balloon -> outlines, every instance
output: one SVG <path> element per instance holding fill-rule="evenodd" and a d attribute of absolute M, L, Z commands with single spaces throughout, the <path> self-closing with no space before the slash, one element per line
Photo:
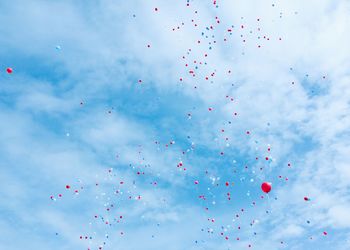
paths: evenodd
<path fill-rule="evenodd" d="M 268 193 L 271 191 L 272 185 L 272 184 L 268 182 L 264 182 L 263 184 L 262 182 L 261 188 L 263 192 Z"/>
<path fill-rule="evenodd" d="M 13 71 L 13 69 L 9 67 L 9 68 L 6 69 L 7 73 L 11 74 Z"/>

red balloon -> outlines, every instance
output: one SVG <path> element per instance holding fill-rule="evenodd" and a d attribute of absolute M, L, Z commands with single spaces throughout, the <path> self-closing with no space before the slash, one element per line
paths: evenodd
<path fill-rule="evenodd" d="M 272 184 L 268 182 L 264 182 L 263 184 L 262 182 L 261 188 L 263 192 L 268 193 L 270 192 L 272 188 Z"/>
<path fill-rule="evenodd" d="M 7 73 L 11 74 L 13 71 L 13 69 L 12 68 L 8 68 L 6 69 Z"/>

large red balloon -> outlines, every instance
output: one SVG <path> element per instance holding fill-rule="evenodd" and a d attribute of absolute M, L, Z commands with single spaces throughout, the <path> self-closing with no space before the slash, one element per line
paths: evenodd
<path fill-rule="evenodd" d="M 268 193 L 270 192 L 272 188 L 272 184 L 268 182 L 264 182 L 263 184 L 262 182 L 261 188 L 263 192 Z"/>
<path fill-rule="evenodd" d="M 13 69 L 9 67 L 9 68 L 6 69 L 7 73 L 10 74 L 13 72 Z"/>

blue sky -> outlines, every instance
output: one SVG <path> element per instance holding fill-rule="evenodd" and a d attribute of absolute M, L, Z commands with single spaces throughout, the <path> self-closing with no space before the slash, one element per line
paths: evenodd
<path fill-rule="evenodd" d="M 0 249 L 153 249 L 187 250 L 192 249 L 321 249 L 350 249 L 350 165 L 350 130 L 350 70 L 349 2 L 345 0 L 275 1 L 185 1 L 107 1 L 0 1 L 0 149 Z M 266 196 L 259 187 L 265 181 L 272 182 L 272 191 Z M 12 74 L 5 72 L 10 66 Z"/>

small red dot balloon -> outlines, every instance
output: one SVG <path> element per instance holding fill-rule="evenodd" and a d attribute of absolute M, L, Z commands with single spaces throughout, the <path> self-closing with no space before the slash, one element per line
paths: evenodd
<path fill-rule="evenodd" d="M 270 192 L 272 187 L 271 183 L 267 182 L 263 182 L 265 183 L 262 183 L 261 188 L 263 192 L 268 193 Z"/>
<path fill-rule="evenodd" d="M 7 73 L 9 74 L 13 73 L 13 69 L 9 67 L 9 68 L 6 69 Z"/>

